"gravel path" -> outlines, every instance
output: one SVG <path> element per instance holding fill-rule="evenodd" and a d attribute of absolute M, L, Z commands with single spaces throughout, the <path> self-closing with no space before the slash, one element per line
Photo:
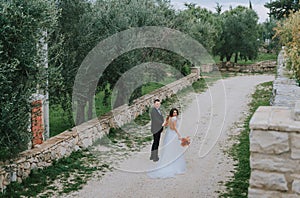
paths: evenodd
<path fill-rule="evenodd" d="M 181 114 L 181 119 L 179 131 L 185 136 L 188 135 L 192 137 L 192 143 L 185 153 L 187 165 L 187 172 L 183 175 L 179 175 L 174 178 L 162 179 L 152 179 L 148 178 L 145 171 L 154 168 L 155 163 L 149 160 L 150 148 L 150 143 L 139 152 L 134 152 L 131 156 L 120 163 L 117 169 L 104 175 L 101 179 L 97 178 L 91 179 L 80 191 L 74 192 L 65 197 L 78 197 L 95 198 L 97 197 L 106 198 L 144 197 L 142 198 L 185 197 L 206 198 L 218 197 L 218 192 L 223 190 L 222 182 L 225 182 L 232 174 L 233 166 L 233 162 L 224 151 L 229 148 L 233 141 L 229 137 L 238 134 L 239 127 L 247 113 L 248 109 L 247 105 L 250 101 L 255 86 L 261 83 L 274 80 L 274 76 L 264 75 L 256 75 L 252 76 L 240 76 L 218 81 L 205 92 L 197 95 L 193 95 L 193 100 L 188 101 L 188 105 Z"/>

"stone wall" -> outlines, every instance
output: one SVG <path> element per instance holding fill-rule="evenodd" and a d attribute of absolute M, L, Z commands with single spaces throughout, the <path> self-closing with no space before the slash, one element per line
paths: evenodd
<path fill-rule="evenodd" d="M 192 68 L 192 74 L 189 75 L 181 79 L 167 85 L 135 100 L 131 106 L 125 105 L 121 106 L 102 116 L 91 120 L 71 129 L 70 131 L 66 131 L 58 135 L 47 140 L 33 149 L 27 150 L 21 153 L 19 157 L 10 161 L 0 163 L 0 191 L 3 192 L 9 183 L 15 181 L 21 182 L 24 179 L 29 176 L 31 170 L 38 168 L 43 168 L 51 165 L 53 161 L 69 155 L 74 151 L 91 146 L 93 142 L 100 138 L 104 135 L 108 133 L 111 127 L 117 127 L 129 122 L 136 118 L 139 115 L 143 113 L 146 108 L 152 105 L 155 98 L 159 98 L 162 100 L 172 96 L 182 89 L 190 85 L 199 79 L 200 72 L 199 68 Z"/>
<path fill-rule="evenodd" d="M 274 106 L 279 106 L 294 107 L 296 101 L 300 99 L 300 88 L 297 84 L 295 79 L 291 79 L 290 76 L 292 75 L 290 71 L 286 69 L 286 66 L 284 58 L 284 51 L 281 51 L 278 56 L 278 59 L 277 76 L 273 84 L 273 92 L 274 98 L 272 102 L 273 107 Z"/>
<path fill-rule="evenodd" d="M 285 198 L 300 197 L 300 111 L 300 102 L 297 94 L 300 94 L 300 88 L 287 77 L 284 71 L 284 59 L 283 52 L 281 52 L 278 57 L 278 76 L 274 82 L 274 89 L 273 93 L 275 94 L 273 102 L 276 106 L 264 107 L 259 107 L 253 116 L 250 122 L 250 126 L 251 130 L 250 135 L 250 160 L 251 174 L 249 183 L 248 196 L 250 198 L 267 198 L 272 197 Z"/>
<path fill-rule="evenodd" d="M 225 62 L 218 64 L 219 69 L 220 71 L 237 72 L 248 72 L 252 73 L 257 72 L 263 72 L 274 71 L 276 68 L 276 61 L 264 61 L 253 64 L 247 65 L 241 65 L 230 62 Z"/>
<path fill-rule="evenodd" d="M 292 197 L 300 197 L 300 115 L 300 102 L 292 109 L 288 107 L 259 107 L 250 121 L 250 126 L 251 130 L 250 135 L 250 159 L 251 173 L 249 190 L 248 195 L 249 198 L 260 198 L 277 197 L 281 198 Z"/>

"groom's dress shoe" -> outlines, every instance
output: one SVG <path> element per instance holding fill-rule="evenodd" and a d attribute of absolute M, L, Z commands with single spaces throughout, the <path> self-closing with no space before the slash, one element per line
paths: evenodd
<path fill-rule="evenodd" d="M 153 161 L 156 162 L 160 159 L 157 157 L 158 158 L 153 158 Z"/>

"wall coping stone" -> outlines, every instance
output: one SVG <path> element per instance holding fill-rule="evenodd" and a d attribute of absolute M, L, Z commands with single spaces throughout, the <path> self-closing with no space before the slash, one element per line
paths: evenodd
<path fill-rule="evenodd" d="M 289 107 L 280 107 L 274 106 L 270 107 L 266 106 L 262 106 L 257 109 L 257 110 L 253 116 L 250 121 L 250 129 L 255 130 L 265 130 L 263 131 L 268 132 L 267 130 L 283 131 L 288 132 L 300 132 L 300 121 L 295 120 L 293 114 L 296 114 L 295 113 L 299 116 L 300 111 L 298 106 L 292 111 Z M 296 111 L 296 112 L 293 113 L 293 111 Z"/>

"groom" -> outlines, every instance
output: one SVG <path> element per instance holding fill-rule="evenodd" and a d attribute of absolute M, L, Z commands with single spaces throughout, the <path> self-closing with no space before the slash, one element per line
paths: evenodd
<path fill-rule="evenodd" d="M 154 102 L 154 106 L 151 111 L 151 131 L 153 135 L 153 144 L 152 144 L 150 160 L 152 160 L 156 163 L 159 159 L 158 154 L 158 150 L 161 133 L 163 131 L 163 127 L 162 125 L 164 121 L 162 114 L 159 108 L 160 108 L 160 101 L 159 99 L 155 99 Z"/>

